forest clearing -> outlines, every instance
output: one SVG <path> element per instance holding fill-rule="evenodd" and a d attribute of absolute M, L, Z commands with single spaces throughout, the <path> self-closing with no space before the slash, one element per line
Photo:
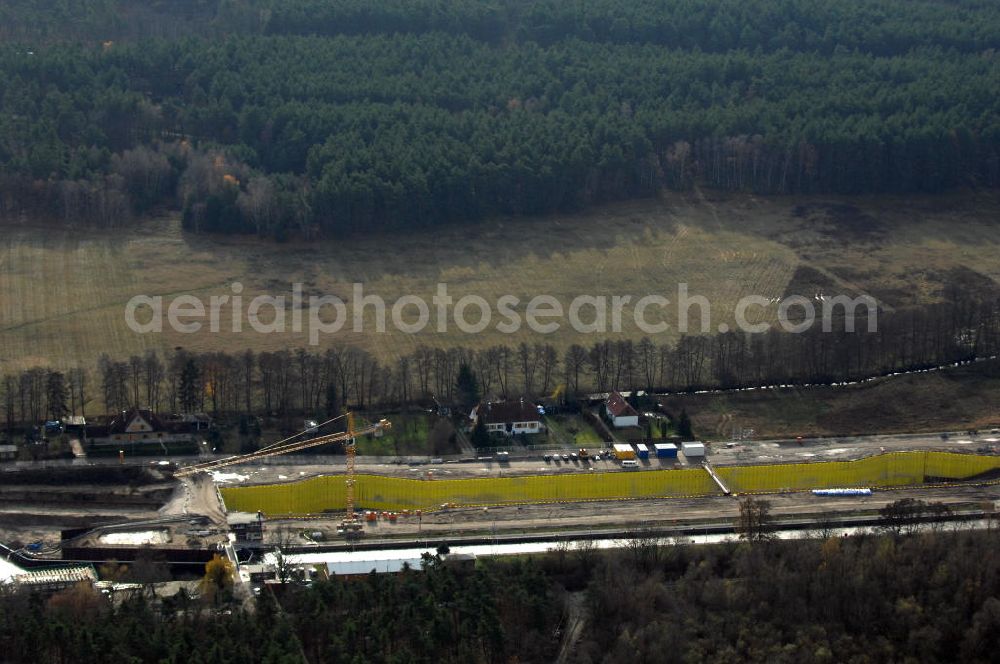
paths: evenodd
<path fill-rule="evenodd" d="M 659 199 L 603 206 L 590 212 L 544 219 L 505 218 L 468 226 L 447 226 L 435 232 L 396 232 L 282 244 L 246 238 L 185 234 L 177 218 L 164 218 L 122 231 L 7 226 L 0 242 L 0 366 L 9 371 L 43 364 L 61 369 L 92 364 L 103 353 L 122 358 L 149 349 L 168 350 L 179 346 L 194 352 L 243 349 L 265 351 L 308 346 L 307 333 L 260 334 L 247 327 L 234 335 L 224 307 L 220 332 L 136 334 L 125 325 L 125 305 L 135 295 L 171 297 L 232 295 L 232 283 L 242 283 L 245 303 L 260 294 L 291 298 L 292 283 L 302 283 L 304 295 L 336 295 L 351 306 L 352 284 L 362 282 L 366 295 L 377 295 L 390 304 L 403 295 L 417 295 L 429 302 L 441 282 L 456 299 L 472 293 L 492 302 L 509 293 L 524 302 L 539 294 L 553 295 L 565 306 L 578 295 L 662 295 L 674 302 L 679 283 L 711 302 L 712 322 L 732 325 L 737 300 L 750 293 L 768 298 L 869 293 L 885 311 L 939 301 L 949 287 L 970 293 L 992 290 L 1000 274 L 995 255 L 1000 229 L 995 220 L 996 196 L 991 194 L 926 197 L 770 197 L 668 194 Z M 375 327 L 369 307 L 364 331 L 356 334 L 349 325 L 336 334 L 322 337 L 320 347 L 355 345 L 388 362 L 418 346 L 483 348 L 495 344 L 539 341 L 539 335 L 525 328 L 509 336 L 491 326 L 479 334 L 465 334 L 453 325 L 443 334 L 430 325 L 418 335 L 405 334 L 388 325 L 385 333 L 370 333 Z M 642 338 L 626 304 L 621 334 L 577 334 L 566 327 L 544 339 L 559 348 L 606 338 Z M 664 320 L 671 328 L 655 341 L 676 342 L 675 309 L 666 308 Z M 776 321 L 774 308 L 766 310 L 765 323 Z M 647 309 L 647 321 L 658 321 L 655 309 Z M 696 306 L 692 334 L 699 333 Z"/>

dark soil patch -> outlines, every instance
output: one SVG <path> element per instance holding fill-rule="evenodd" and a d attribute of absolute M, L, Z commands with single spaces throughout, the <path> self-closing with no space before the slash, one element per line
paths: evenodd
<path fill-rule="evenodd" d="M 796 294 L 806 297 L 812 297 L 816 295 L 850 294 L 838 282 L 814 268 L 804 265 L 800 265 L 796 269 L 783 294 L 783 299 Z"/>
<path fill-rule="evenodd" d="M 848 428 L 854 431 L 863 431 L 878 428 L 873 423 L 886 419 L 894 421 L 904 419 L 906 415 L 905 407 L 897 403 L 883 403 L 876 400 L 863 400 L 857 403 L 846 405 L 833 411 L 821 415 L 816 418 L 816 424 L 821 430 L 832 431 Z"/>
<path fill-rule="evenodd" d="M 916 304 L 915 296 L 912 289 L 887 286 L 879 286 L 878 274 L 872 272 L 855 268 L 849 265 L 840 265 L 831 267 L 827 270 L 841 280 L 848 282 L 868 285 L 864 293 L 873 296 L 880 304 L 880 311 L 883 304 L 893 308 L 898 308 Z"/>
<path fill-rule="evenodd" d="M 35 488 L 23 490 L 7 490 L 0 493 L 0 504 L 28 505 L 39 506 L 48 504 L 55 505 L 74 505 L 91 509 L 95 507 L 124 507 L 145 508 L 156 510 L 166 503 L 174 493 L 172 487 L 139 492 L 132 494 L 124 494 L 111 491 L 97 491 L 93 488 L 61 485 L 50 489 Z"/>
<path fill-rule="evenodd" d="M 73 484 L 102 485 L 142 485 L 163 482 L 163 477 L 158 477 L 145 469 L 132 466 L 112 466 L 106 467 L 92 466 L 75 468 L 71 467 L 59 468 L 16 470 L 3 473 L 0 480 L 6 485 L 44 485 L 61 486 Z"/>
<path fill-rule="evenodd" d="M 857 237 L 867 238 L 881 235 L 884 230 L 881 222 L 871 215 L 852 205 L 844 204 L 825 205 L 825 211 L 831 222 L 835 225 L 835 229 L 838 233 L 846 231 Z"/>
<path fill-rule="evenodd" d="M 874 216 L 853 205 L 841 203 L 816 203 L 795 206 L 792 211 L 793 217 L 807 220 L 812 228 L 826 239 L 844 244 L 855 242 L 877 243 L 881 241 L 885 234 L 884 224 Z"/>
<path fill-rule="evenodd" d="M 974 299 L 978 300 L 991 299 L 1000 295 L 1000 284 L 988 276 L 965 266 L 957 266 L 942 274 L 936 273 L 927 275 L 942 285 L 939 294 L 945 300 L 954 301 L 962 299 Z"/>

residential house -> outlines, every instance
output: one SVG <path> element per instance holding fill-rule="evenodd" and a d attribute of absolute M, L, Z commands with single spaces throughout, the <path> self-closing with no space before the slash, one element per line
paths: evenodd
<path fill-rule="evenodd" d="M 625 399 L 619 391 L 609 393 L 604 405 L 606 415 L 615 428 L 634 427 L 638 426 L 639 422 L 639 414 Z"/>
<path fill-rule="evenodd" d="M 71 437 L 84 437 L 87 424 L 87 419 L 83 416 L 78 416 L 74 415 L 65 417 L 62 421 L 65 433 Z"/>
<path fill-rule="evenodd" d="M 211 427 L 211 420 L 204 414 L 195 414 L 165 418 L 157 415 L 148 409 L 133 408 L 122 412 L 111 420 L 106 426 L 96 425 L 86 425 L 86 437 L 89 444 L 98 445 L 133 443 L 166 444 L 195 442 L 201 432 Z"/>
<path fill-rule="evenodd" d="M 515 401 L 493 402 L 485 402 L 476 407 L 472 414 L 473 426 L 478 425 L 479 417 L 483 418 L 487 432 L 511 436 L 522 434 L 536 434 L 543 433 L 545 429 L 538 407 L 532 403 L 522 399 Z"/>

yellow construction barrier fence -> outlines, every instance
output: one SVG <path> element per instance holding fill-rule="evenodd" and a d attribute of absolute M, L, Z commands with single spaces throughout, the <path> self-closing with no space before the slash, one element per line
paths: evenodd
<path fill-rule="evenodd" d="M 722 492 L 703 468 L 688 469 L 471 479 L 421 480 L 370 475 L 357 475 L 356 502 L 360 508 L 379 510 L 432 510 L 447 504 L 467 506 L 595 501 L 600 500 L 689 497 L 718 495 Z M 937 452 L 896 452 L 853 461 L 741 466 L 715 466 L 715 472 L 733 493 L 768 493 L 844 487 L 893 487 L 918 485 L 926 482 L 967 479 L 1000 468 L 1000 457 Z M 225 487 L 220 490 L 230 511 L 261 512 L 270 515 L 312 514 L 345 509 L 345 476 L 333 475 L 280 484 Z"/>

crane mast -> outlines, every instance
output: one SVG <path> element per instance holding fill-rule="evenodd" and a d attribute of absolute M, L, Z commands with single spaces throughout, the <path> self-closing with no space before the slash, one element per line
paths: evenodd
<path fill-rule="evenodd" d="M 347 436 L 344 441 L 346 461 L 346 474 L 345 497 L 346 515 L 340 526 L 340 532 L 349 537 L 363 530 L 363 525 L 355 516 L 355 476 L 356 454 L 356 441 L 354 429 L 354 420 L 353 413 L 347 411 Z"/>

